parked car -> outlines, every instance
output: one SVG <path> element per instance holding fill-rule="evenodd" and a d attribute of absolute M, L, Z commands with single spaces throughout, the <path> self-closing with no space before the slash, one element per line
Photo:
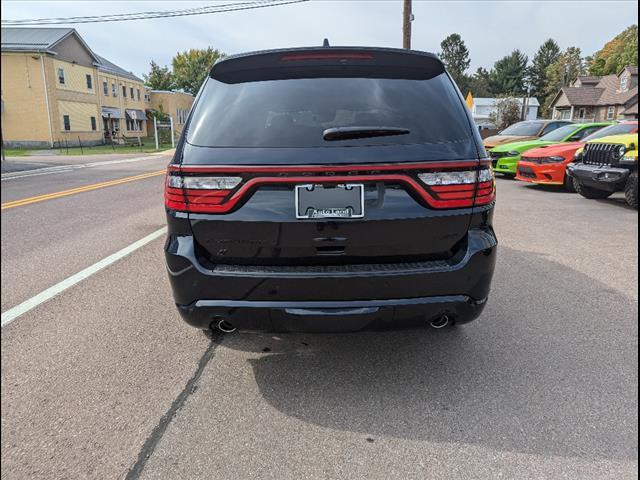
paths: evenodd
<path fill-rule="evenodd" d="M 508 127 L 497 134 L 484 139 L 483 143 L 486 149 L 491 149 L 503 144 L 519 141 L 529 140 L 539 138 L 561 127 L 573 123 L 569 121 L 557 120 L 549 120 L 540 119 L 536 120 L 529 120 L 516 123 Z"/>
<path fill-rule="evenodd" d="M 517 172 L 517 165 L 520 160 L 523 153 L 529 150 L 543 146 L 552 145 L 557 143 L 578 141 L 584 137 L 604 127 L 612 124 L 612 122 L 604 122 L 600 123 L 570 124 L 561 127 L 537 139 L 508 143 L 494 148 L 489 151 L 493 167 L 496 172 L 510 176 L 515 176 Z"/>
<path fill-rule="evenodd" d="M 568 174 L 573 178 L 576 191 L 587 199 L 601 199 L 606 198 L 619 191 L 624 191 L 627 203 L 634 208 L 638 209 L 638 133 L 605 137 L 587 142 L 582 150 L 577 151 L 575 161 L 567 166 Z"/>
<path fill-rule="evenodd" d="M 325 47 L 267 51 L 227 57 L 214 65 L 195 102 L 166 177 L 165 199 L 168 227 L 166 263 L 176 305 L 184 320 L 195 327 L 279 331 L 340 331 L 422 325 L 439 328 L 476 319 L 486 304 L 496 259 L 497 240 L 492 227 L 495 187 L 491 167 L 462 96 L 436 55 L 401 49 Z"/>
<path fill-rule="evenodd" d="M 624 121 L 601 129 L 577 142 L 562 143 L 533 149 L 524 153 L 518 163 L 516 179 L 526 182 L 549 185 L 563 185 L 567 191 L 575 192 L 572 178 L 566 173 L 566 168 L 569 163 L 573 162 L 576 151 L 584 146 L 586 142 L 608 136 L 629 133 L 638 133 L 638 121 Z"/>

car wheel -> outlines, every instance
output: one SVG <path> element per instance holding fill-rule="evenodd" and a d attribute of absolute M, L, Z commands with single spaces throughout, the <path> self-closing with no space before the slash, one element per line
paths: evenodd
<path fill-rule="evenodd" d="M 609 197 L 614 193 L 612 192 L 598 189 L 586 186 L 575 180 L 574 184 L 576 191 L 582 196 L 589 199 L 604 199 Z"/>
<path fill-rule="evenodd" d="M 626 183 L 624 192 L 627 203 L 633 208 L 638 209 L 638 172 L 636 171 L 631 173 Z"/>
<path fill-rule="evenodd" d="M 574 179 L 565 173 L 563 184 L 564 189 L 568 192 L 572 193 L 576 193 L 575 182 L 576 184 L 575 179 Z"/>

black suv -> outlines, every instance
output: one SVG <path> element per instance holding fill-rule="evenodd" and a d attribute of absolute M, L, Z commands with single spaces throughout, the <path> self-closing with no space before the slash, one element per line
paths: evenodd
<path fill-rule="evenodd" d="M 166 177 L 165 200 L 169 235 L 164 249 L 176 306 L 187 323 L 202 328 L 284 331 L 342 331 L 428 324 L 438 327 L 471 321 L 481 313 L 488 296 L 496 258 L 497 241 L 492 226 L 495 186 L 490 163 L 461 94 L 437 57 L 424 52 L 378 48 L 324 47 L 265 51 L 228 57 L 213 66 L 195 101 Z"/>

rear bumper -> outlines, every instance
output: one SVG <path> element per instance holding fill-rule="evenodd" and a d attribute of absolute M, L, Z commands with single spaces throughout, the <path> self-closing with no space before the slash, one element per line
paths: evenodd
<path fill-rule="evenodd" d="M 447 314 L 458 324 L 474 320 L 481 312 L 488 294 L 496 260 L 497 240 L 491 228 L 469 230 L 466 248 L 453 262 L 446 261 L 375 265 L 345 265 L 321 267 L 269 267 L 220 265 L 207 268 L 196 258 L 193 238 L 189 235 L 170 235 L 165 246 L 166 263 L 175 301 L 184 320 L 191 325 L 207 329 L 212 322 L 225 319 L 239 329 L 277 331 L 345 331 L 418 325 Z"/>
<path fill-rule="evenodd" d="M 546 164 L 540 164 L 523 161 L 520 161 L 517 165 L 517 172 L 516 179 L 526 182 L 540 184 L 561 185 L 563 184 L 566 171 L 566 165 L 562 163 Z"/>
<path fill-rule="evenodd" d="M 601 190 L 615 192 L 621 190 L 624 186 L 630 173 L 630 169 L 607 166 L 595 166 L 579 163 L 575 164 L 569 164 L 567 171 L 570 176 L 576 179 L 580 184 Z"/>

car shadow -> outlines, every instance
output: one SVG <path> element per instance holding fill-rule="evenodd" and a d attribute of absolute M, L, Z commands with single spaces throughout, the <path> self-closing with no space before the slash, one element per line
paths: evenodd
<path fill-rule="evenodd" d="M 502 451 L 573 457 L 637 459 L 637 302 L 596 280 L 538 254 L 501 247 L 496 275 L 489 303 L 480 319 L 468 325 L 438 331 L 429 329 L 347 334 L 234 334 L 223 338 L 224 347 L 259 353 L 249 359 L 262 397 L 278 411 L 302 421 L 332 429 L 361 433 L 371 438 L 390 437 L 431 442 L 476 444 Z"/>

